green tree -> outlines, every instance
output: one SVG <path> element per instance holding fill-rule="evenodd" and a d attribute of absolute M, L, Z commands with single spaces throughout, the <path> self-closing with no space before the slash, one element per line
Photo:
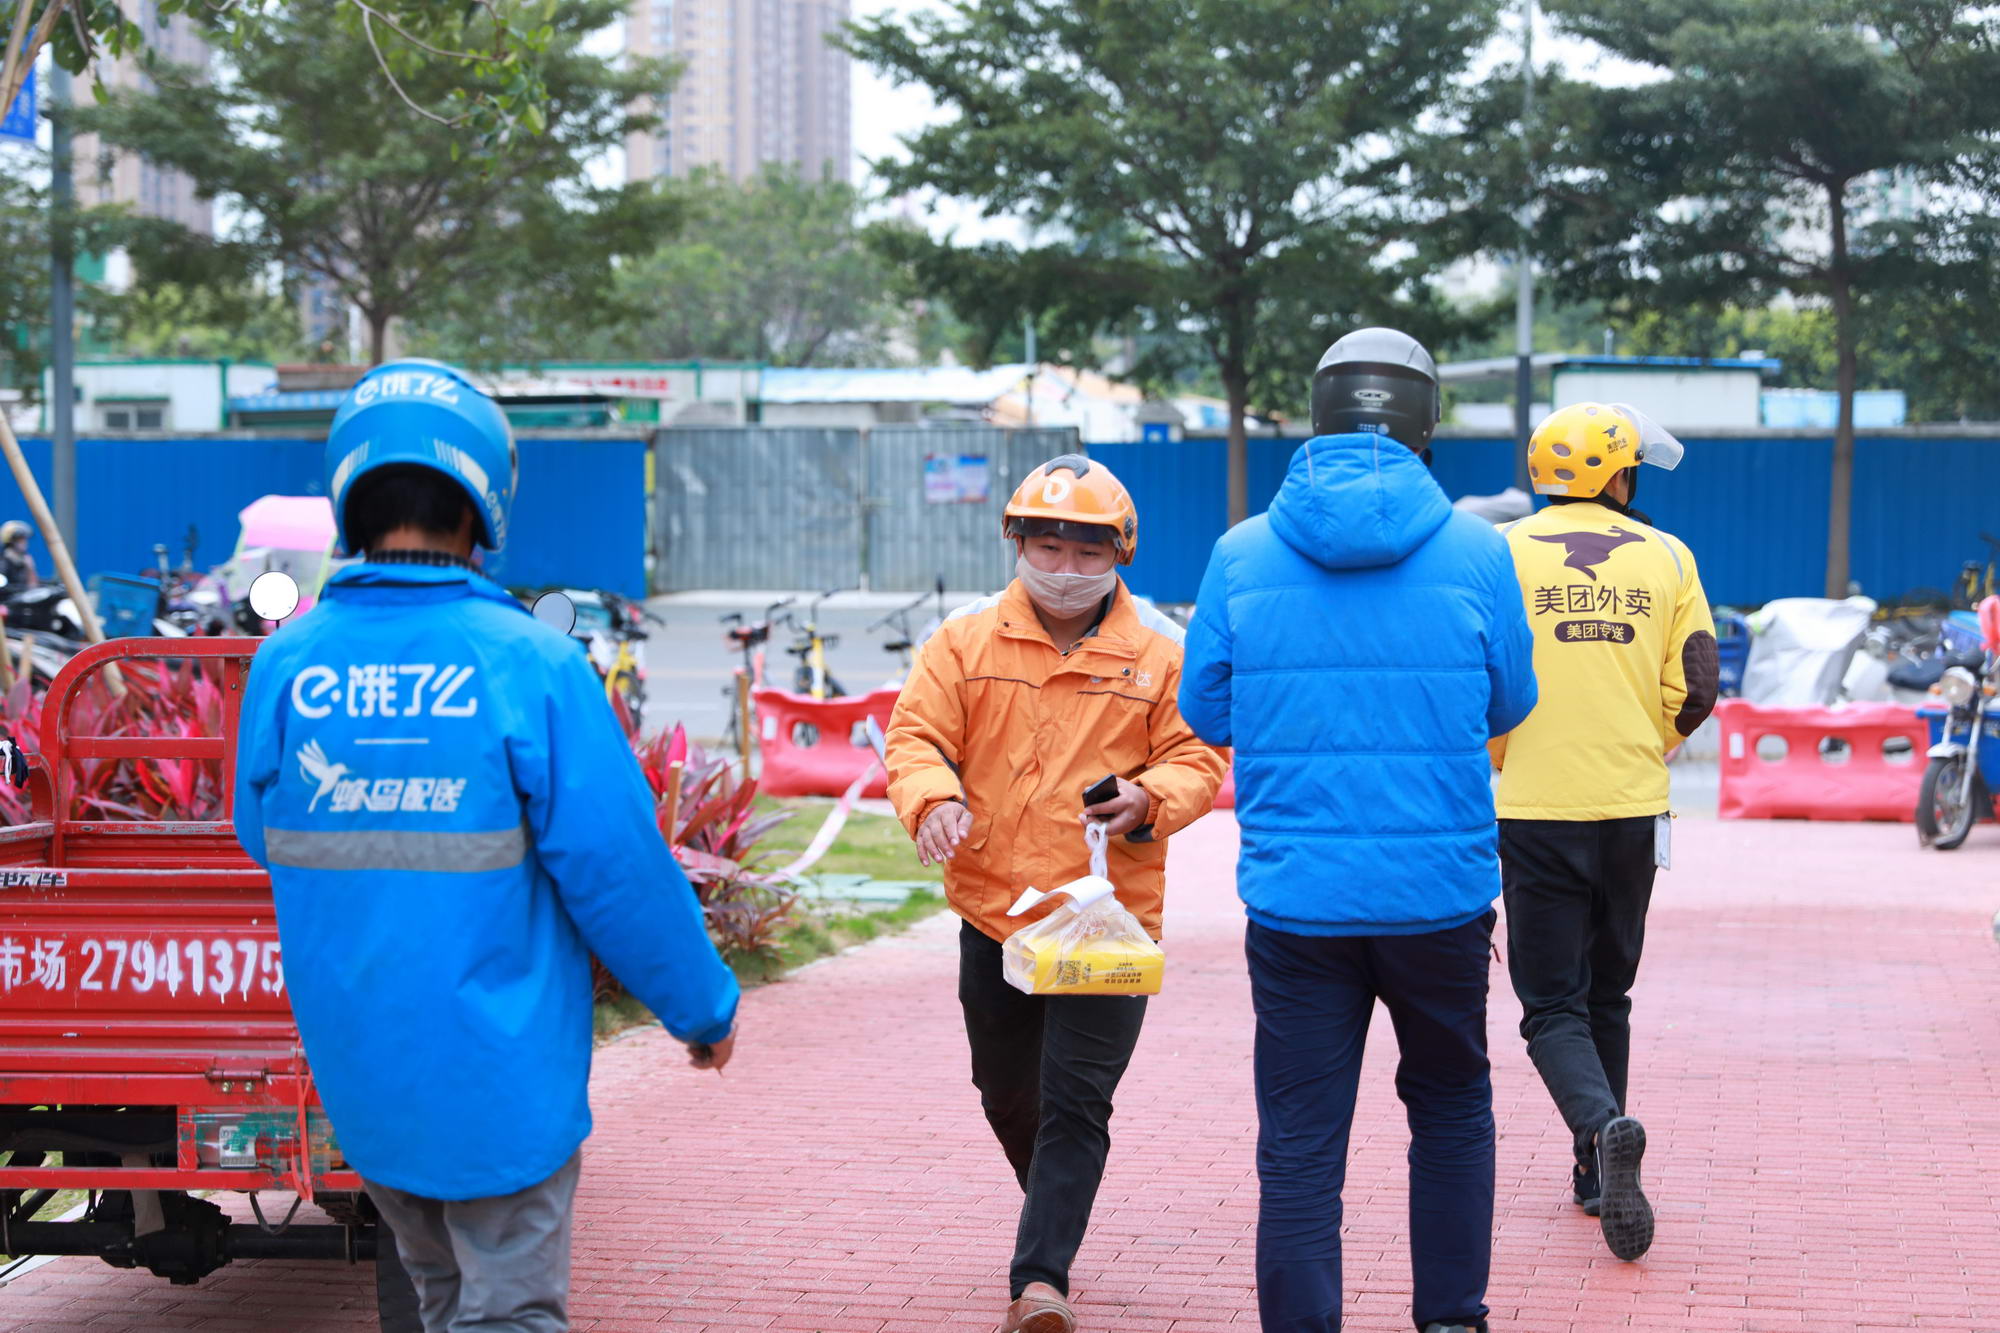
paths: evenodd
<path fill-rule="evenodd" d="M 51 258 L 51 229 L 56 219 L 46 190 L 32 183 L 28 171 L 17 175 L 0 176 L 0 385 L 18 386 L 32 398 L 39 395 L 41 377 L 48 353 Z M 62 220 L 83 249 L 101 252 L 115 244 L 127 227 L 118 210 L 107 208 L 78 209 Z M 117 303 L 111 295 L 87 284 L 79 284 L 75 291 L 80 327 L 94 332 L 107 326 Z M 15 162 L 38 162 L 41 155 L 15 150 Z"/>
<path fill-rule="evenodd" d="M 524 5 L 475 0 L 463 5 L 438 4 L 430 0 L 339 0 L 375 56 L 376 71 L 415 114 L 441 125 L 467 130 L 467 143 L 485 146 L 501 145 L 521 131 L 537 133 L 543 128 L 545 88 L 538 60 L 555 36 L 556 0 Z M 91 73 L 98 59 L 143 50 L 146 31 L 116 0 L 18 0 L 0 6 L 0 23 L 12 37 L 0 51 L 0 108 L 10 107 L 43 49 L 49 50 L 57 64 L 74 74 Z M 257 35 L 264 24 L 289 7 L 281 0 L 153 0 L 148 7 L 161 17 L 183 13 L 201 18 L 216 43 L 234 47 Z M 420 103 L 408 90 L 410 66 L 422 62 L 475 69 L 478 77 L 455 83 L 430 80 L 417 91 L 431 96 Z"/>
<path fill-rule="evenodd" d="M 1567 292 L 1617 296 L 1658 307 L 1763 303 L 1780 294 L 1824 303 L 1833 323 L 1835 379 L 1841 402 L 1835 446 L 1826 583 L 1828 596 L 1844 596 L 1848 585 L 1853 446 L 1852 398 L 1858 381 L 1862 305 L 1873 295 L 1921 287 L 1967 269 L 1947 243 L 1977 247 L 1960 213 L 1975 195 L 1964 178 L 1970 164 L 1991 161 L 2000 122 L 2000 24 L 1988 7 L 1945 0 L 1547 0 L 1556 24 L 1660 75 L 1659 80 L 1629 87 L 1557 87 L 1537 240 Z M 1898 219 L 1893 193 L 1905 184 L 1922 204 L 1917 220 Z M 1928 240 L 1932 254 L 1909 248 Z"/>
<path fill-rule="evenodd" d="M 244 217 L 240 233 L 211 248 L 186 233 L 154 231 L 134 238 L 135 263 L 149 280 L 217 281 L 217 271 L 248 276 L 275 267 L 302 280 L 324 280 L 359 309 L 368 326 L 370 359 L 382 360 L 389 324 L 479 292 L 587 308 L 609 292 L 613 256 L 650 249 L 674 217 L 673 201 L 650 183 L 605 189 L 588 183 L 584 164 L 654 120 L 632 108 L 668 90 L 670 73 L 654 61 L 614 62 L 582 50 L 583 42 L 623 12 L 616 0 L 575 0 L 556 9 L 540 64 L 542 133 L 511 137 L 468 160 L 460 129 L 407 111 L 405 100 L 428 106 L 510 85 L 510 70 L 441 62 L 398 48 L 385 55 L 395 79 L 376 77 L 379 45 L 362 31 L 368 19 L 350 0 L 297 0 L 236 33 L 228 79 L 210 82 L 193 71 L 157 65 L 150 93 L 119 93 L 77 120 L 112 143 L 189 174 L 201 195 L 232 200 Z"/>
<path fill-rule="evenodd" d="M 1248 513 L 1244 411 L 1261 395 L 1299 402 L 1317 353 L 1356 322 L 1395 321 L 1431 337 L 1451 323 L 1424 278 L 1433 270 L 1422 229 L 1404 226 L 1390 160 L 1393 141 L 1447 102 L 1453 84 L 1494 30 L 1497 0 L 1351 0 L 1336 6 L 1321 0 L 957 0 L 946 13 L 869 20 L 848 28 L 847 48 L 895 80 L 925 85 L 948 119 L 905 138 L 909 159 L 874 164 L 894 192 L 927 191 L 974 201 L 990 215 L 1021 215 L 1052 239 L 1026 247 L 951 247 L 904 235 L 896 255 L 989 340 L 1027 314 L 1059 356 L 1084 357 L 1100 331 L 1144 336 L 1155 353 L 1133 376 L 1159 380 L 1185 369 L 1192 351 L 1218 371 L 1230 408 L 1230 509 L 1233 520 Z"/>
<path fill-rule="evenodd" d="M 50 265 L 47 203 L 40 192 L 18 177 L 0 175 L 0 385 L 32 386 L 39 382 L 43 357 L 42 342 L 48 319 Z"/>
<path fill-rule="evenodd" d="M 864 242 L 862 193 L 842 180 L 805 181 L 792 168 L 770 165 L 745 184 L 708 172 L 696 174 L 673 194 L 685 217 L 674 239 L 621 265 L 610 289 L 594 307 L 521 301 L 455 300 L 441 318 L 426 322 L 415 341 L 436 353 L 482 364 L 538 361 L 557 348 L 570 357 L 673 359 L 704 358 L 754 361 L 779 366 L 852 365 L 883 361 L 902 313 L 888 264 Z"/>
<path fill-rule="evenodd" d="M 189 286 L 171 282 L 138 284 L 110 304 L 104 334 L 125 355 L 224 358 L 235 360 L 280 361 L 308 356 L 296 301 L 291 294 L 260 282 L 223 281 Z"/>

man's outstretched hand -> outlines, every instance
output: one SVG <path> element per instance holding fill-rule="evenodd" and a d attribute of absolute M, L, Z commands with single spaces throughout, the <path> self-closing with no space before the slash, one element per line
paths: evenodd
<path fill-rule="evenodd" d="M 955 801 L 947 801 L 936 807 L 919 827 L 916 839 L 921 863 L 926 866 L 939 865 L 953 858 L 960 844 L 969 836 L 974 819 L 966 806 Z"/>

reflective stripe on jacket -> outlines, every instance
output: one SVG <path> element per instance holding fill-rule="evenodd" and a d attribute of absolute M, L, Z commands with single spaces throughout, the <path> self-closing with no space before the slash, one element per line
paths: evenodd
<path fill-rule="evenodd" d="M 1669 781 L 1663 755 L 1683 742 L 1710 714 L 1717 699 L 1718 661 L 1712 618 L 1692 554 L 1679 540 L 1605 504 L 1579 502 L 1551 505 L 1505 529 L 1533 638 L 1540 702 L 1522 725 L 1490 747 L 1501 770 L 1497 794 L 1500 818 L 1596 820 L 1661 814 L 1669 807 Z"/>
<path fill-rule="evenodd" d="M 1083 791 L 1109 773 L 1137 783 L 1153 797 L 1150 832 L 1112 841 L 1109 870 L 1120 900 L 1157 939 L 1160 929 L 1167 837 L 1208 813 L 1228 767 L 1225 755 L 1199 741 L 1181 718 L 1176 700 L 1181 671 L 1181 629 L 1120 585 L 1099 630 L 1064 657 L 1042 627 L 1018 579 L 1002 593 L 955 612 L 924 646 L 898 701 L 888 734 L 890 797 L 912 835 L 938 803 L 965 800 L 975 821 L 968 839 L 945 869 L 947 895 L 954 911 L 992 938 L 1001 939 L 1055 908 L 1054 902 L 1012 919 L 1005 913 L 1024 888 L 1052 889 L 1089 873 L 1080 820 Z"/>
<path fill-rule="evenodd" d="M 364 564 L 338 574 L 313 612 L 273 636 L 254 657 L 242 714 L 236 782 L 237 836 L 251 856 L 271 869 L 287 988 L 313 1073 L 346 1159 L 367 1178 L 429 1198 L 456 1200 L 508 1194 L 547 1179 L 569 1159 L 591 1128 L 586 1093 L 593 1038 L 590 954 L 594 952 L 682 1040 L 715 1041 L 730 1032 L 739 988 L 708 939 L 699 902 L 658 832 L 651 793 L 588 665 L 572 641 L 535 621 L 499 586 L 462 570 Z"/>

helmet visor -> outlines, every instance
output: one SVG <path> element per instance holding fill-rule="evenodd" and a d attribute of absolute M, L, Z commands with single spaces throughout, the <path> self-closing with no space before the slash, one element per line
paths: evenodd
<path fill-rule="evenodd" d="M 1627 418 L 1639 436 L 1638 461 L 1670 471 L 1676 468 L 1684 456 L 1684 445 L 1672 434 L 1630 404 L 1609 404 L 1616 411 Z"/>
<path fill-rule="evenodd" d="M 1053 537 L 1074 542 L 1101 543 L 1116 549 L 1121 549 L 1118 533 L 1110 525 L 1090 524 L 1066 520 L 1015 517 L 1007 520 L 1006 531 L 1008 536 L 1018 538 Z"/>

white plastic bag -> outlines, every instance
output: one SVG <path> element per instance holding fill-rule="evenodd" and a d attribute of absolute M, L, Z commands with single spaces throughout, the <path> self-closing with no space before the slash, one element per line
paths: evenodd
<path fill-rule="evenodd" d="M 1003 974 L 1008 983 L 1031 995 L 1155 995 L 1161 991 L 1165 955 L 1129 910 L 1119 903 L 1107 874 L 1107 837 L 1103 823 L 1093 822 L 1085 827 L 1091 874 L 1052 891 L 1025 890 L 1007 914 L 1015 917 L 1060 894 L 1069 898 L 1051 914 L 1014 932 L 1003 944 Z"/>

